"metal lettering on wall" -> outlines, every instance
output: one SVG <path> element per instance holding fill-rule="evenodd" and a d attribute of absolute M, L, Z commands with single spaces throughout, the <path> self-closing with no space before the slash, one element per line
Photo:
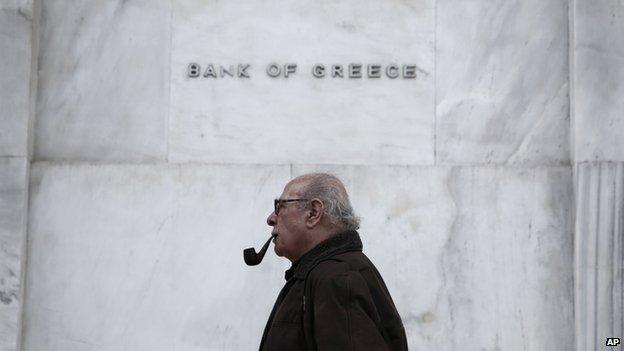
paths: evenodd
<path fill-rule="evenodd" d="M 329 65 L 319 64 L 315 64 L 308 69 L 303 69 L 310 73 L 312 77 L 319 79 L 328 78 L 348 78 L 353 79 L 370 78 L 374 79 L 381 78 L 385 78 L 394 79 L 398 78 L 409 79 L 417 79 L 417 71 L 421 71 L 416 64 L 400 64 L 390 63 L 385 65 L 379 64 L 369 64 L 351 63 L 346 65 L 340 64 L 333 64 Z M 197 63 L 189 63 L 187 69 L 187 77 L 192 78 L 250 78 L 252 69 L 250 64 L 225 65 L 220 65 L 208 64 L 204 66 Z M 298 65 L 295 63 L 290 63 L 280 64 L 275 62 L 267 64 L 263 71 L 266 75 L 272 78 L 288 78 L 298 73 Z"/>

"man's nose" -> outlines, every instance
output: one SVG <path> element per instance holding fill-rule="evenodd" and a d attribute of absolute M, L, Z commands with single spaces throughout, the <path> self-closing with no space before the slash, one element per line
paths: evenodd
<path fill-rule="evenodd" d="M 273 212 L 268 216 L 267 220 L 267 224 L 270 226 L 275 226 L 276 224 L 277 215 Z"/>

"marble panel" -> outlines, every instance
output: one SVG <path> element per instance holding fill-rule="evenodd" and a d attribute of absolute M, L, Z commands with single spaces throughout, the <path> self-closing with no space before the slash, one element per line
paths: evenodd
<path fill-rule="evenodd" d="M 0 126 L 0 156 L 28 156 L 28 131 L 30 118 L 31 84 L 31 67 L 33 63 L 33 38 L 32 3 L 30 8 L 23 4 L 6 2 L 0 6 Z"/>
<path fill-rule="evenodd" d="M 99 0 L 90 2 L 74 1 L 44 1 L 42 6 L 38 88 L 35 157 L 40 160 L 148 161 L 166 158 L 168 114 L 170 51 L 170 26 L 171 6 L 169 1 L 113 1 Z"/>
<path fill-rule="evenodd" d="M 579 351 L 600 349 L 604 347 L 607 338 L 624 336 L 624 163 L 598 162 L 581 164 L 577 166 L 575 233 L 575 350 Z"/>
<path fill-rule="evenodd" d="M 28 160 L 24 157 L 0 157 L 0 350 L 7 351 L 19 351 L 19 343 L 23 295 L 22 275 L 23 277 L 24 246 L 26 238 L 27 179 Z"/>
<path fill-rule="evenodd" d="M 200 0 L 174 1 L 172 39 L 170 161 L 198 161 L 238 163 L 425 164 L 433 164 L 434 100 L 434 44 L 435 4 L 433 0 L 385 3 L 353 0 L 284 3 L 280 1 L 207 2 Z M 313 64 L 324 64 L 328 71 L 333 64 L 341 64 L 345 70 L 350 63 L 387 65 L 391 63 L 417 65 L 416 79 L 367 78 L 313 77 Z M 219 73 L 219 65 L 249 64 L 249 78 L 204 78 L 189 78 L 187 67 L 190 62 L 200 63 L 202 76 L 211 63 Z M 297 64 L 296 72 L 288 77 L 270 78 L 264 70 L 271 62 Z"/>
<path fill-rule="evenodd" d="M 573 306 L 572 197 L 571 171 L 568 167 L 538 168 L 459 167 L 378 167 L 294 166 L 293 175 L 316 171 L 332 172 L 343 179 L 350 194 L 355 211 L 362 218 L 361 231 L 365 252 L 378 267 L 388 286 L 406 327 L 410 349 L 425 350 L 573 350 Z"/>
<path fill-rule="evenodd" d="M 279 194 L 291 176 L 314 170 L 332 171 L 344 179 L 357 212 L 362 218 L 362 235 L 366 252 L 382 272 L 406 325 L 411 349 L 497 349 L 513 350 L 572 349 L 573 339 L 572 287 L 571 173 L 568 167 L 540 168 L 301 166 L 222 165 L 56 165 L 37 162 L 32 168 L 29 253 L 24 342 L 24 350 L 118 350 L 122 349 L 179 350 L 246 350 L 256 348 L 270 309 L 283 282 L 283 271 L 290 263 L 269 252 L 262 265 L 251 269 L 243 264 L 241 249 L 253 245 L 259 248 L 270 232 L 264 221 L 271 210 L 271 199 Z"/>
<path fill-rule="evenodd" d="M 528 166 L 541 165 L 564 165 L 569 163 L 569 156 L 568 9 L 566 0 L 540 1 L 470 0 L 466 1 L 438 0 L 437 5 L 436 61 L 436 162 L 440 164 L 507 164 Z"/>
<path fill-rule="evenodd" d="M 33 12 L 33 8 L 36 1 L 34 0 L 3 0 L 0 4 L 0 11 L 6 11 L 4 10 L 13 11 L 17 11 L 27 17 L 32 19 Z"/>
<path fill-rule="evenodd" d="M 133 165 L 61 165 L 39 162 L 33 164 L 31 180 L 31 209 L 29 217 L 29 256 L 25 318 L 24 351 L 45 350 L 51 351 L 188 350 L 251 350 L 257 348 L 266 319 L 283 282 L 283 271 L 289 266 L 273 254 L 267 254 L 261 266 L 249 267 L 243 263 L 242 249 L 252 246 L 258 248 L 268 239 L 270 230 L 265 221 L 273 207 L 272 200 L 291 176 L 289 166 Z"/>
<path fill-rule="evenodd" d="M 574 0 L 574 33 L 573 54 L 574 62 L 572 75 L 573 79 L 574 98 L 573 102 L 575 162 L 592 161 L 624 161 L 624 106 L 624 43 L 621 38 L 624 31 L 624 5 L 623 1 L 599 0 Z"/>

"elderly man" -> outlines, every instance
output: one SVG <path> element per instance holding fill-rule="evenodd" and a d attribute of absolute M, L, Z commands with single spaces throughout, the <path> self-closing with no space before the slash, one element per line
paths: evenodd
<path fill-rule="evenodd" d="M 359 219 L 355 217 L 345 188 L 339 179 L 332 175 L 316 173 L 303 175 L 294 179 L 286 185 L 280 198 L 275 200 L 274 212 L 268 217 L 267 222 L 273 228 L 275 251 L 278 256 L 287 257 L 293 264 L 285 273 L 286 283 L 279 295 L 266 325 L 260 346 L 260 351 L 285 350 L 293 351 L 302 350 L 336 351 L 359 350 L 367 351 L 388 350 L 407 350 L 406 336 L 402 322 L 383 279 L 373 264 L 362 252 L 362 244 L 358 233 Z"/>

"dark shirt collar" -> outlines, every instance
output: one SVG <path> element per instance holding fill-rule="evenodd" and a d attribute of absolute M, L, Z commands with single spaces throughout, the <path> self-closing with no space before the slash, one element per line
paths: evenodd
<path fill-rule="evenodd" d="M 350 251 L 362 251 L 362 244 L 358 232 L 353 230 L 344 231 L 334 235 L 320 243 L 300 257 L 299 259 L 292 263 L 291 267 L 285 273 L 285 278 L 287 281 L 294 277 L 298 279 L 305 279 L 309 271 L 317 265 L 318 263 L 327 258 L 342 253 Z"/>

